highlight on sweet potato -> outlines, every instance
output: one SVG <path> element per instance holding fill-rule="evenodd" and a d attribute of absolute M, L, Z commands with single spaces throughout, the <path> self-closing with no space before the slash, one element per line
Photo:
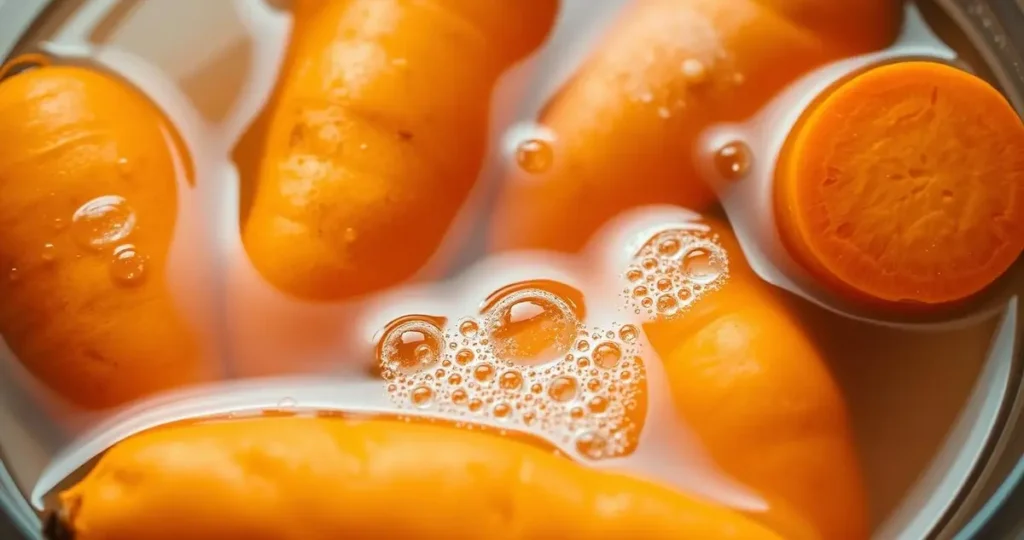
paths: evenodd
<path fill-rule="evenodd" d="M 776 216 L 780 234 L 793 256 L 828 287 L 848 299 L 877 306 L 928 308 L 960 302 L 979 294 L 1006 272 L 1024 248 L 1024 123 L 1000 92 L 974 75 L 938 62 L 912 61 L 876 66 L 840 83 L 810 108 L 789 136 L 775 175 Z"/>
<path fill-rule="evenodd" d="M 175 306 L 165 280 L 165 267 L 177 213 L 176 173 L 173 158 L 173 128 L 141 93 L 112 77 L 81 67 L 44 66 L 11 74 L 0 82 L 0 263 L 4 279 L 0 279 L 0 333 L 27 370 L 67 401 L 86 408 L 104 408 L 205 378 L 207 373 L 200 361 L 196 339 Z"/>
<path fill-rule="evenodd" d="M 496 249 L 538 248 L 577 251 L 601 224 L 626 209 L 649 204 L 672 204 L 701 211 L 715 202 L 712 192 L 699 177 L 693 156 L 699 135 L 713 123 L 746 120 L 782 88 L 816 66 L 854 54 L 879 49 L 895 38 L 902 3 L 891 0 L 838 1 L 826 0 L 648 0 L 633 3 L 586 62 L 540 115 L 538 122 L 553 134 L 552 156 L 545 172 L 512 170 L 493 223 L 492 245 Z"/>
<path fill-rule="evenodd" d="M 428 3 L 389 0 L 307 1 L 295 4 L 296 26 L 277 93 L 253 200 L 242 227 L 244 245 L 253 264 L 269 282 L 289 294 L 307 299 L 332 300 L 363 294 L 402 281 L 420 269 L 434 253 L 474 184 L 483 156 L 492 87 L 503 71 L 541 44 L 554 22 L 558 0 L 440 0 Z"/>

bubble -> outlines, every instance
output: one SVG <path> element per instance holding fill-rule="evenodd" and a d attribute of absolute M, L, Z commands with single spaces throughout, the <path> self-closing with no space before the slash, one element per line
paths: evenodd
<path fill-rule="evenodd" d="M 530 139 L 520 143 L 516 150 L 516 160 L 519 166 L 525 171 L 532 174 L 539 174 L 547 171 L 553 163 L 554 157 L 554 153 L 550 143 L 539 139 Z"/>
<path fill-rule="evenodd" d="M 665 239 L 657 245 L 658 254 L 665 257 L 674 257 L 680 250 L 681 246 L 679 241 L 675 238 L 670 238 Z"/>
<path fill-rule="evenodd" d="M 98 250 L 121 241 L 130 235 L 136 225 L 136 217 L 135 213 L 122 196 L 108 195 L 95 198 L 87 202 L 76 210 L 72 217 L 72 236 L 76 242 L 84 248 Z"/>
<path fill-rule="evenodd" d="M 601 384 L 600 380 L 595 378 L 590 378 L 587 383 L 587 388 L 592 392 L 596 392 L 601 389 Z"/>
<path fill-rule="evenodd" d="M 472 320 L 465 320 L 460 325 L 460 332 L 463 336 L 471 338 L 476 336 L 478 332 L 479 328 L 478 324 Z"/>
<path fill-rule="evenodd" d="M 622 355 L 621 349 L 617 344 L 610 342 L 605 342 L 596 347 L 593 356 L 594 361 L 596 365 L 605 369 L 610 369 L 616 366 L 621 359 Z"/>
<path fill-rule="evenodd" d="M 681 70 L 685 78 L 692 84 L 699 84 L 704 82 L 707 77 L 707 68 L 702 62 L 696 59 L 691 58 L 683 61 L 681 65 Z"/>
<path fill-rule="evenodd" d="M 629 380 L 631 377 L 631 372 L 627 371 L 621 371 L 619 375 L 620 379 L 626 381 L 624 380 Z"/>
<path fill-rule="evenodd" d="M 494 366 L 488 363 L 479 365 L 475 368 L 474 372 L 474 376 L 478 381 L 483 382 L 488 381 L 494 377 L 495 371 Z"/>
<path fill-rule="evenodd" d="M 583 456 L 592 459 L 600 459 L 605 455 L 608 445 L 608 441 L 598 433 L 591 431 L 580 433 L 576 438 L 575 443 L 576 450 Z"/>
<path fill-rule="evenodd" d="M 636 327 L 632 325 L 624 325 L 619 331 L 619 337 L 623 342 L 628 343 L 632 343 L 636 340 L 638 336 L 638 332 Z"/>
<path fill-rule="evenodd" d="M 512 407 L 505 403 L 499 403 L 494 406 L 492 411 L 495 417 L 501 419 L 507 418 L 511 415 L 512 411 Z"/>
<path fill-rule="evenodd" d="M 508 371 L 502 374 L 499 380 L 499 385 L 506 390 L 518 390 L 521 388 L 523 381 L 522 375 L 518 371 L 512 370 L 513 371 Z"/>
<path fill-rule="evenodd" d="M 587 406 L 589 410 L 593 413 L 598 414 L 604 413 L 608 408 L 609 404 L 608 399 L 602 396 L 594 396 L 588 401 Z"/>
<path fill-rule="evenodd" d="M 689 251 L 684 255 L 683 264 L 683 269 L 688 279 L 700 285 L 705 285 L 711 283 L 717 279 L 723 272 L 720 264 L 716 257 L 706 248 L 698 247 Z"/>
<path fill-rule="evenodd" d="M 577 343 L 577 349 L 582 352 L 586 352 L 590 349 L 590 345 L 588 341 L 584 340 L 582 340 Z"/>
<path fill-rule="evenodd" d="M 561 376 L 551 381 L 548 392 L 549 396 L 556 401 L 561 402 L 566 402 L 570 401 L 576 397 L 578 390 L 577 382 L 575 378 L 567 376 Z"/>
<path fill-rule="evenodd" d="M 42 248 L 41 252 L 40 257 L 44 262 L 48 263 L 52 262 L 56 260 L 57 254 L 57 250 L 54 244 L 50 243 L 45 243 Z"/>
<path fill-rule="evenodd" d="M 641 285 L 634 288 L 632 293 L 634 297 L 638 298 L 643 297 L 649 294 L 649 289 L 645 286 Z"/>
<path fill-rule="evenodd" d="M 680 288 L 677 293 L 677 297 L 684 302 L 689 301 L 692 296 L 692 292 L 687 288 Z"/>
<path fill-rule="evenodd" d="M 678 309 L 678 302 L 672 295 L 661 295 L 657 301 L 657 310 L 661 313 L 667 315 L 674 314 Z"/>
<path fill-rule="evenodd" d="M 468 394 L 463 388 L 458 388 L 451 392 L 451 399 L 453 403 L 457 405 L 461 405 L 465 404 L 468 400 Z"/>
<path fill-rule="evenodd" d="M 530 389 L 532 393 L 538 394 L 542 392 L 543 391 L 543 387 L 542 385 L 538 383 L 534 383 L 531 387 Z"/>
<path fill-rule="evenodd" d="M 466 365 L 473 361 L 475 357 L 475 355 L 472 350 L 464 349 L 459 351 L 456 355 L 456 362 L 461 365 Z"/>
<path fill-rule="evenodd" d="M 641 304 L 643 307 L 648 308 L 652 306 L 653 305 L 653 301 L 650 297 L 646 297 L 642 299 Z"/>
<path fill-rule="evenodd" d="M 474 398 L 469 401 L 467 406 L 470 411 L 475 412 L 480 410 L 483 406 L 483 401 L 477 398 Z"/>
<path fill-rule="evenodd" d="M 448 383 L 451 385 L 456 386 L 462 383 L 462 376 L 457 373 L 452 373 L 448 378 Z"/>
<path fill-rule="evenodd" d="M 585 415 L 585 410 L 581 407 L 573 407 L 570 411 L 570 418 L 577 420 L 582 419 Z"/>
<path fill-rule="evenodd" d="M 539 289 L 528 289 L 508 294 L 494 305 L 487 320 L 489 337 L 493 339 L 495 355 L 507 361 L 548 360 L 564 356 L 576 338 L 577 320 L 572 308 L 558 296 Z"/>
<path fill-rule="evenodd" d="M 659 262 L 655 258 L 649 257 L 643 260 L 641 264 L 642 264 L 643 268 L 649 271 L 653 271 L 659 266 Z"/>
<path fill-rule="evenodd" d="M 429 406 L 433 400 L 434 396 L 433 390 L 426 386 L 419 386 L 412 391 L 410 396 L 413 404 L 421 408 Z"/>
<path fill-rule="evenodd" d="M 577 366 L 582 369 L 585 368 L 589 367 L 590 363 L 589 359 L 585 357 L 582 357 L 577 360 Z"/>
<path fill-rule="evenodd" d="M 627 279 L 632 282 L 636 282 L 642 280 L 644 276 L 642 271 L 638 269 L 629 269 L 626 274 Z"/>
<path fill-rule="evenodd" d="M 422 316 L 411 316 L 393 322 L 385 331 L 378 348 L 378 359 L 382 367 L 391 369 L 397 373 L 410 374 L 433 366 L 438 360 L 443 347 L 443 338 L 438 321 Z"/>
<path fill-rule="evenodd" d="M 731 180 L 735 180 L 744 177 L 748 172 L 752 164 L 753 157 L 750 147 L 745 143 L 741 141 L 733 141 L 724 145 L 715 152 L 714 159 L 714 166 L 718 173 L 724 178 Z"/>
<path fill-rule="evenodd" d="M 116 247 L 111 258 L 109 269 L 112 279 L 117 283 L 123 285 L 136 285 L 142 282 L 145 276 L 147 262 L 146 257 L 138 253 L 134 246 L 130 244 L 127 244 Z"/>
<path fill-rule="evenodd" d="M 527 412 L 522 415 L 522 419 L 525 425 L 530 426 L 535 422 L 536 418 L 536 414 L 532 412 Z"/>

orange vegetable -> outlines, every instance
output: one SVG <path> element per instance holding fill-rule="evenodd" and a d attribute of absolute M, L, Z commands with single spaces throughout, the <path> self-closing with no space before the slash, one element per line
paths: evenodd
<path fill-rule="evenodd" d="M 421 268 L 435 251 L 475 181 L 482 160 L 492 85 L 504 70 L 539 45 L 553 24 L 558 0 L 441 0 L 430 2 L 402 2 L 395 0 L 303 1 L 296 10 L 298 32 L 293 37 L 268 134 L 254 198 L 243 227 L 243 239 L 251 261 L 268 281 L 290 294 L 311 299 L 336 299 L 364 293 L 399 282 Z"/>
<path fill-rule="evenodd" d="M 27 369 L 61 396 L 78 405 L 90 408 L 107 407 L 206 377 L 198 358 L 196 341 L 174 306 L 163 274 L 177 213 L 176 176 L 169 138 L 173 129 L 145 97 L 116 79 L 82 68 L 53 66 L 24 71 L 0 81 L 0 270 L 0 333 Z"/>
<path fill-rule="evenodd" d="M 832 289 L 852 299 L 886 305 L 901 302 L 932 306 L 963 300 L 983 290 L 1005 272 L 1024 249 L 1024 124 L 1003 96 L 983 80 L 952 67 L 932 62 L 905 62 L 873 68 L 842 83 L 810 109 L 789 138 L 776 174 L 776 212 L 780 233 L 795 258 Z"/>
<path fill-rule="evenodd" d="M 736 240 L 724 225 L 710 222 L 729 258 L 729 277 L 719 289 L 704 293 L 682 317 L 650 323 L 643 329 L 665 365 L 677 408 L 725 473 L 785 506 L 773 507 L 760 519 L 786 530 L 800 530 L 785 508 L 794 509 L 822 539 L 867 539 L 866 499 L 842 395 L 818 349 L 784 301 L 748 267 Z"/>
<path fill-rule="evenodd" d="M 139 435 L 112 448 L 81 483 L 60 495 L 61 513 L 49 523 L 49 537 L 82 540 L 225 540 L 239 538 L 314 540 L 341 538 L 491 538 L 524 539 L 559 538 L 602 539 L 640 538 L 779 539 L 776 535 L 737 513 L 636 480 L 587 469 L 533 446 L 485 434 L 443 427 L 395 422 L 292 417 L 252 419 L 164 428 Z"/>
<path fill-rule="evenodd" d="M 713 203 L 713 195 L 698 177 L 693 157 L 699 134 L 712 123 L 743 120 L 759 110 L 776 92 L 813 67 L 853 53 L 878 49 L 894 38 L 901 2 L 890 0 L 775 0 L 648 0 L 635 3 L 567 86 L 548 105 L 538 121 L 554 133 L 551 168 L 539 175 L 517 170 L 512 174 L 494 222 L 494 246 L 499 249 L 540 248 L 573 251 L 581 247 L 602 223 L 628 208 L 649 204 L 674 204 L 701 210 Z"/>

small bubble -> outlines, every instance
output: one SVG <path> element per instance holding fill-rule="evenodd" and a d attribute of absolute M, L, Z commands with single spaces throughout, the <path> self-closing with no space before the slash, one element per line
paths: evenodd
<path fill-rule="evenodd" d="M 135 212 L 130 208 L 124 198 L 116 195 L 108 195 L 95 198 L 87 202 L 75 211 L 72 217 L 72 236 L 78 244 L 87 249 L 99 250 L 106 246 L 119 242 L 129 236 L 133 230 L 136 222 Z"/>
<path fill-rule="evenodd" d="M 495 369 L 491 364 L 486 363 L 480 365 L 475 368 L 474 372 L 474 376 L 478 381 L 482 382 L 486 382 L 494 377 Z"/>
<path fill-rule="evenodd" d="M 532 412 L 527 412 L 522 415 L 522 419 L 525 425 L 529 426 L 533 424 L 536 419 L 536 414 Z"/>
<path fill-rule="evenodd" d="M 655 270 L 659 266 L 659 262 L 654 258 L 648 257 L 643 260 L 641 264 L 642 264 L 643 268 L 649 271 Z"/>
<path fill-rule="evenodd" d="M 423 408 L 429 406 L 433 400 L 434 394 L 433 390 L 426 386 L 421 386 L 414 388 L 411 394 L 411 399 L 414 405 Z"/>
<path fill-rule="evenodd" d="M 525 171 L 532 174 L 538 174 L 547 171 L 552 165 L 554 158 L 554 153 L 552 147 L 548 142 L 537 139 L 530 139 L 520 143 L 516 150 L 516 160 L 519 166 Z"/>
<path fill-rule="evenodd" d="M 707 70 L 704 64 L 700 61 L 696 59 L 691 58 L 683 61 L 681 65 L 681 70 L 685 78 L 692 84 L 699 84 L 705 81 L 707 76 Z"/>
<path fill-rule="evenodd" d="M 465 404 L 468 400 L 468 394 L 463 388 L 458 388 L 451 392 L 451 399 L 453 403 L 457 405 L 461 405 Z"/>
<path fill-rule="evenodd" d="M 530 389 L 533 393 L 537 394 L 541 393 L 543 389 L 542 385 L 538 383 L 534 383 L 531 387 Z"/>
<path fill-rule="evenodd" d="M 51 243 L 45 243 L 42 248 L 41 252 L 40 257 L 43 262 L 49 263 L 55 261 L 57 256 L 57 251 L 55 245 Z"/>
<path fill-rule="evenodd" d="M 657 289 L 662 292 L 667 291 L 673 287 L 672 280 L 665 278 L 661 278 L 663 279 L 659 279 L 656 285 Z"/>
<path fill-rule="evenodd" d="M 717 259 L 710 251 L 704 248 L 694 248 L 685 254 L 683 261 L 683 269 L 689 279 L 700 285 L 708 284 L 716 280 L 723 272 Z"/>
<path fill-rule="evenodd" d="M 642 299 L 641 304 L 643 307 L 648 308 L 652 306 L 653 305 L 653 301 L 650 297 L 646 297 Z"/>
<path fill-rule="evenodd" d="M 587 431 L 577 436 L 575 443 L 575 447 L 580 454 L 591 459 L 599 459 L 604 456 L 608 445 L 607 440 L 599 434 L 591 431 Z"/>
<path fill-rule="evenodd" d="M 460 333 L 464 336 L 472 338 L 476 336 L 479 330 L 479 325 L 475 321 L 471 320 L 466 320 L 460 324 Z"/>
<path fill-rule="evenodd" d="M 466 365 L 473 361 L 475 356 L 472 350 L 464 349 L 459 351 L 456 355 L 456 362 L 461 365 Z"/>
<path fill-rule="evenodd" d="M 610 369 L 616 366 L 621 359 L 622 353 L 621 349 L 617 344 L 610 342 L 605 342 L 596 347 L 593 355 L 594 361 L 596 365 L 605 369 Z"/>
<path fill-rule="evenodd" d="M 500 387 L 506 390 L 518 390 L 521 388 L 523 381 L 522 375 L 517 371 L 511 370 L 513 371 L 508 371 L 502 374 L 499 380 Z"/>
<path fill-rule="evenodd" d="M 488 336 L 493 339 L 495 355 L 500 359 L 516 362 L 547 360 L 564 356 L 576 340 L 577 322 L 576 316 L 569 304 L 559 296 L 540 289 L 526 289 L 503 296 L 491 309 L 486 322 Z"/>
<path fill-rule="evenodd" d="M 552 381 L 549 387 L 548 393 L 551 398 L 559 402 L 566 402 L 570 401 L 576 397 L 578 389 L 576 378 L 565 376 L 561 376 Z"/>
<path fill-rule="evenodd" d="M 672 315 L 678 310 L 678 302 L 672 295 L 661 295 L 657 301 L 657 310 L 664 315 Z"/>
<path fill-rule="evenodd" d="M 289 409 L 293 408 L 297 406 L 296 400 L 290 397 L 285 397 L 280 400 L 277 404 L 278 409 Z"/>
<path fill-rule="evenodd" d="M 570 411 L 570 418 L 577 420 L 582 419 L 585 415 L 585 410 L 581 407 L 573 407 Z"/>
<path fill-rule="evenodd" d="M 636 340 L 638 336 L 638 332 L 635 326 L 631 325 L 626 325 L 621 328 L 619 332 L 619 336 L 621 340 L 627 343 L 632 343 Z"/>
<path fill-rule="evenodd" d="M 677 297 L 681 300 L 685 302 L 689 301 L 692 296 L 691 291 L 687 288 L 680 288 L 677 293 Z"/>
<path fill-rule="evenodd" d="M 445 370 L 441 369 L 437 369 L 439 370 L 436 370 L 434 375 L 439 379 L 442 378 L 445 374 Z"/>
<path fill-rule="evenodd" d="M 599 390 L 602 386 L 600 380 L 595 378 L 590 378 L 587 383 L 587 387 L 591 392 L 595 392 Z"/>
<path fill-rule="evenodd" d="M 473 412 L 479 411 L 483 406 L 483 402 L 479 399 L 473 398 L 475 399 L 470 400 L 468 404 L 468 409 Z"/>
<path fill-rule="evenodd" d="M 657 112 L 659 117 L 663 119 L 667 119 L 671 117 L 671 111 L 666 107 L 662 106 L 658 108 Z"/>
<path fill-rule="evenodd" d="M 752 164 L 753 157 L 751 149 L 746 143 L 739 141 L 733 141 L 724 145 L 715 152 L 714 159 L 715 168 L 722 177 L 731 180 L 735 180 L 744 177 L 748 172 Z"/>
<path fill-rule="evenodd" d="M 506 418 L 510 416 L 512 412 L 512 408 L 506 403 L 497 403 L 493 409 L 493 413 L 495 417 L 501 419 Z"/>
<path fill-rule="evenodd" d="M 649 290 L 646 286 L 640 285 L 633 289 L 632 295 L 637 298 L 644 297 L 649 294 Z"/>
<path fill-rule="evenodd" d="M 621 380 L 626 381 L 624 380 L 629 380 L 631 377 L 631 372 L 627 371 L 622 371 L 619 376 Z"/>
<path fill-rule="evenodd" d="M 644 276 L 642 271 L 638 269 L 631 269 L 627 271 L 626 276 L 629 281 L 634 282 L 640 281 Z"/>
<path fill-rule="evenodd" d="M 590 349 L 590 345 L 588 341 L 584 340 L 580 340 L 577 344 L 577 349 L 582 352 L 586 352 Z"/>
<path fill-rule="evenodd" d="M 400 323 L 396 327 L 387 329 L 378 347 L 378 360 L 382 367 L 386 367 L 400 373 L 406 374 L 433 366 L 438 360 L 443 348 L 443 337 L 439 328 L 435 322 L 419 317 Z"/>
<path fill-rule="evenodd" d="M 601 396 L 593 396 L 589 401 L 587 405 L 589 410 L 595 414 L 599 414 L 604 412 L 607 410 L 609 403 L 605 397 Z"/>
<path fill-rule="evenodd" d="M 116 282 L 123 285 L 137 285 L 144 279 L 146 270 L 146 257 L 138 253 L 133 245 L 128 244 L 116 247 L 113 253 L 109 269 L 112 279 Z"/>
<path fill-rule="evenodd" d="M 584 368 L 589 367 L 590 363 L 589 359 L 585 357 L 582 357 L 577 360 L 577 366 L 582 369 Z"/>
<path fill-rule="evenodd" d="M 452 373 L 448 378 L 448 383 L 454 386 L 461 384 L 462 380 L 462 376 L 457 373 Z"/>

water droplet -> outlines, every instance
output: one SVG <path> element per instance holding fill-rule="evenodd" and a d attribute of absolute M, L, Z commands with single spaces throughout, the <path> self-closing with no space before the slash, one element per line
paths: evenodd
<path fill-rule="evenodd" d="M 717 171 L 722 177 L 731 180 L 735 180 L 744 177 L 748 172 L 752 164 L 753 157 L 751 149 L 746 143 L 739 141 L 733 141 L 724 145 L 715 152 L 714 159 L 714 164 Z"/>
<path fill-rule="evenodd" d="M 520 143 L 516 150 L 516 160 L 519 166 L 525 171 L 532 174 L 538 174 L 547 171 L 553 163 L 554 157 L 553 150 L 549 142 L 537 139 L 530 139 Z"/>
<path fill-rule="evenodd" d="M 617 344 L 610 342 L 606 342 L 597 346 L 593 354 L 593 358 L 596 365 L 605 369 L 610 369 L 616 366 L 621 359 L 622 353 L 621 349 Z"/>
<path fill-rule="evenodd" d="M 94 198 L 83 205 L 72 215 L 72 236 L 78 244 L 87 249 L 99 250 L 106 246 L 114 244 L 128 237 L 134 228 L 136 221 L 136 216 L 123 197 L 111 195 Z"/>
<path fill-rule="evenodd" d="M 626 276 L 629 281 L 634 282 L 640 281 L 644 276 L 642 271 L 634 268 L 627 271 Z"/>
<path fill-rule="evenodd" d="M 410 374 L 431 367 L 437 362 L 444 347 L 443 343 L 444 339 L 438 321 L 422 316 L 411 316 L 394 321 L 385 331 L 378 348 L 378 359 L 382 367 L 391 369 L 399 373 Z"/>
<path fill-rule="evenodd" d="M 589 431 L 579 434 L 575 442 L 575 446 L 578 452 L 585 457 L 592 459 L 599 459 L 603 457 L 607 449 L 608 443 L 604 437 L 595 432 Z"/>
<path fill-rule="evenodd" d="M 678 303 L 674 297 L 670 295 L 661 295 L 657 301 L 657 309 L 661 314 L 670 315 L 675 314 L 678 308 Z"/>
<path fill-rule="evenodd" d="M 552 381 L 549 387 L 548 393 L 551 398 L 559 402 L 566 402 L 570 401 L 576 397 L 578 390 L 577 382 L 575 378 L 567 376 L 560 376 Z"/>
<path fill-rule="evenodd" d="M 636 340 L 638 336 L 638 332 L 635 326 L 631 325 L 626 325 L 621 328 L 619 332 L 619 336 L 622 341 L 626 343 L 632 343 Z"/>
<path fill-rule="evenodd" d="M 497 403 L 493 409 L 493 413 L 496 418 L 502 419 L 506 418 L 510 416 L 512 412 L 512 408 L 506 403 Z"/>
<path fill-rule="evenodd" d="M 463 336 L 471 338 L 476 336 L 479 329 L 479 325 L 473 320 L 464 320 L 460 325 L 460 332 Z"/>
<path fill-rule="evenodd" d="M 490 363 L 485 363 L 480 365 L 475 368 L 474 372 L 474 376 L 477 380 L 481 382 L 485 382 L 493 378 L 495 371 L 494 367 Z"/>
<path fill-rule="evenodd" d="M 430 405 L 434 396 L 433 390 L 426 386 L 419 386 L 412 390 L 410 397 L 413 404 L 420 408 L 424 408 Z"/>
<path fill-rule="evenodd" d="M 284 410 L 291 409 L 297 406 L 296 400 L 290 397 L 284 397 L 277 403 L 277 407 Z"/>
<path fill-rule="evenodd" d="M 576 316 L 569 305 L 556 295 L 538 289 L 527 289 L 510 294 L 495 304 L 487 320 L 488 332 L 494 343 L 494 351 L 499 358 L 510 361 L 544 361 L 564 356 L 576 338 L 577 330 Z"/>
<path fill-rule="evenodd" d="M 137 252 L 134 246 L 130 244 L 126 244 L 117 247 L 114 251 L 110 263 L 109 271 L 112 278 L 115 282 L 124 285 L 136 285 L 142 282 L 145 276 L 146 268 L 146 257 Z"/>
<path fill-rule="evenodd" d="M 685 254 L 683 261 L 683 269 L 689 279 L 700 285 L 710 284 L 718 278 L 723 272 L 721 265 L 717 258 L 708 249 L 702 248 L 694 248 Z"/>

